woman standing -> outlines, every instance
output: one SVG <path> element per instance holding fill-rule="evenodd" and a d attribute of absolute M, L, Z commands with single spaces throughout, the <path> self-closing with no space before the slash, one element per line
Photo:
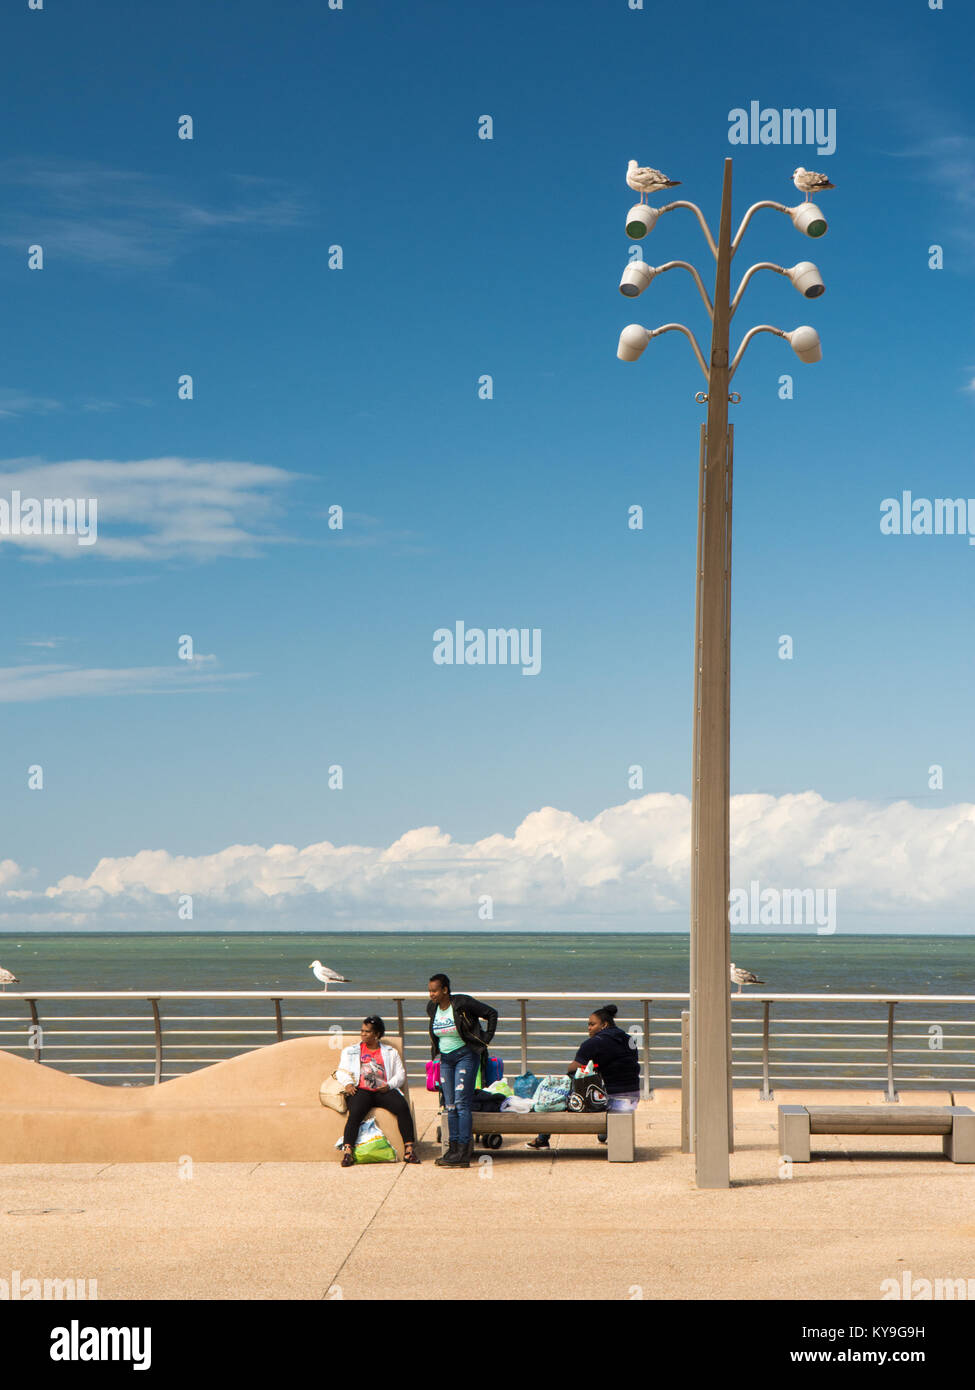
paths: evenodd
<path fill-rule="evenodd" d="M 347 1120 L 344 1133 L 342 1167 L 354 1164 L 354 1147 L 359 1128 L 368 1111 L 378 1107 L 390 1111 L 396 1118 L 404 1146 L 404 1163 L 420 1163 L 414 1149 L 415 1135 L 410 1108 L 400 1088 L 406 1081 L 406 1072 L 400 1055 L 394 1048 L 381 1042 L 386 1029 L 383 1020 L 377 1016 L 369 1016 L 362 1021 L 359 1043 L 343 1049 L 335 1078 L 345 1083 L 344 1090 L 347 1100 Z"/>
<path fill-rule="evenodd" d="M 636 1109 L 640 1099 L 640 1077 L 638 1056 L 632 1036 L 615 1025 L 618 1006 L 607 1005 L 590 1013 L 588 1021 L 588 1038 L 580 1046 L 573 1062 L 567 1069 L 569 1075 L 574 1076 L 577 1068 L 584 1068 L 590 1060 L 595 1064 L 607 1095 L 609 1111 L 630 1111 Z M 549 1134 L 541 1133 L 532 1141 L 528 1141 L 527 1147 L 538 1149 L 549 1149 Z"/>
<path fill-rule="evenodd" d="M 494 1035 L 498 1017 L 496 1010 L 465 994 L 451 994 L 449 977 L 439 972 L 429 978 L 427 1012 L 430 1020 L 431 1058 L 440 1060 L 440 1077 L 447 1116 L 449 1145 L 447 1153 L 436 1160 L 436 1165 L 469 1168 L 473 1144 L 473 1122 L 471 1106 L 478 1068 L 487 1054 L 487 1047 Z M 481 1031 L 478 1019 L 485 1019 L 485 1031 Z"/>

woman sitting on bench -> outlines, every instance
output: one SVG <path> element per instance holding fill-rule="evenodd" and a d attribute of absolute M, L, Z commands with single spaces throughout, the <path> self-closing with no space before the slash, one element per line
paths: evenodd
<path fill-rule="evenodd" d="M 580 1045 L 575 1059 L 567 1069 L 569 1075 L 574 1076 L 577 1068 L 584 1068 L 590 1060 L 595 1064 L 607 1094 L 609 1111 L 631 1111 L 636 1109 L 640 1099 L 640 1077 L 638 1055 L 630 1035 L 614 1024 L 618 1009 L 616 1005 L 606 1005 L 590 1014 L 588 1021 L 588 1038 Z M 535 1149 L 546 1149 L 550 1147 L 548 1133 L 540 1133 L 526 1146 Z"/>
<path fill-rule="evenodd" d="M 361 1024 L 361 1042 L 343 1049 L 336 1073 L 337 1079 L 345 1082 L 344 1093 L 347 1098 L 347 1121 L 345 1127 L 342 1166 L 351 1166 L 354 1162 L 354 1147 L 359 1128 L 369 1110 L 379 1107 L 390 1111 L 396 1118 L 404 1145 L 404 1162 L 417 1164 L 421 1162 L 414 1149 L 415 1135 L 410 1108 L 400 1088 L 406 1081 L 406 1073 L 401 1057 L 395 1049 L 380 1042 L 386 1030 L 383 1020 L 377 1016 L 368 1016 Z"/>

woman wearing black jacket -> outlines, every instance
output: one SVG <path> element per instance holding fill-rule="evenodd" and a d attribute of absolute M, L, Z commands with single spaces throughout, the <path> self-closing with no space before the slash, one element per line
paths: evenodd
<path fill-rule="evenodd" d="M 569 1075 L 574 1076 L 577 1068 L 584 1068 L 590 1060 L 595 1064 L 607 1095 L 609 1111 L 628 1111 L 637 1109 L 640 1098 L 640 1080 L 639 1061 L 634 1038 L 614 1024 L 618 1009 L 616 1005 L 606 1005 L 591 1012 L 588 1021 L 588 1037 L 579 1047 L 575 1058 L 567 1069 Z M 549 1145 L 549 1134 L 541 1133 L 526 1146 L 536 1149 L 547 1149 Z"/>
<path fill-rule="evenodd" d="M 449 1145 L 448 1152 L 436 1161 L 436 1165 L 469 1168 L 473 1142 L 473 1123 L 471 1106 L 478 1068 L 485 1057 L 497 1025 L 497 1011 L 468 995 L 451 993 L 449 978 L 441 972 L 430 977 L 427 1011 L 430 1020 L 431 1056 L 440 1061 L 440 1077 L 447 1116 Z M 478 1022 L 482 1019 L 486 1022 L 483 1033 Z"/>

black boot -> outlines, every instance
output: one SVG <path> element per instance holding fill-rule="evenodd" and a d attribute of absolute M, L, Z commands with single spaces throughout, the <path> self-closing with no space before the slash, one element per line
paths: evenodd
<path fill-rule="evenodd" d="M 442 1166 L 449 1166 L 468 1169 L 473 1154 L 474 1144 L 473 1139 L 464 1144 L 458 1144 L 456 1153 L 447 1155 Z"/>
<path fill-rule="evenodd" d="M 460 1146 L 457 1140 L 449 1140 L 449 1144 L 447 1152 L 435 1160 L 435 1166 L 443 1166 L 449 1162 L 453 1164 L 454 1158 Z"/>

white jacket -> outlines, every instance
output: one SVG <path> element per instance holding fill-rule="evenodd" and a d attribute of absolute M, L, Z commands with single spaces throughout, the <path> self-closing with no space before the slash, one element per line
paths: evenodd
<path fill-rule="evenodd" d="M 402 1090 L 408 1080 L 404 1065 L 399 1053 L 387 1044 L 380 1042 L 379 1047 L 385 1069 L 387 1084 L 393 1089 Z M 360 1044 L 356 1043 L 342 1050 L 338 1068 L 336 1070 L 336 1078 L 344 1084 L 358 1085 L 360 1074 Z"/>

